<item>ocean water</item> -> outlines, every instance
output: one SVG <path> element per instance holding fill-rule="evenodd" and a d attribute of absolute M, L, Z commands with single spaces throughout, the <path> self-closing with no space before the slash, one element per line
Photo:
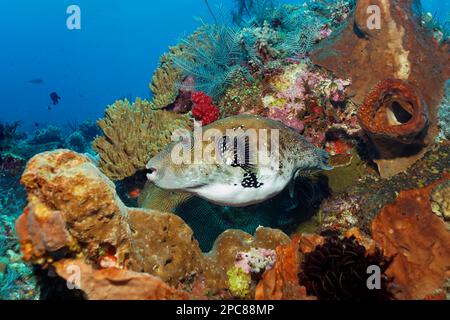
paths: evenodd
<path fill-rule="evenodd" d="M 194 17 L 202 17 L 207 23 L 212 21 L 204 0 L 183 0 L 157 1 L 135 0 L 128 2 L 117 0 L 80 0 L 76 1 L 32 0 L 1 0 L 0 5 L 2 15 L 0 22 L 0 33 L 2 41 L 2 49 L 0 53 L 1 74 L 0 79 L 1 121 L 24 121 L 27 128 L 36 122 L 44 126 L 48 124 L 64 124 L 68 121 L 82 122 L 87 119 L 94 120 L 102 116 L 105 107 L 120 98 L 138 97 L 147 98 L 150 94 L 148 84 L 161 56 L 169 46 L 174 45 L 183 37 L 195 30 L 200 24 Z M 450 10 L 450 0 L 422 0 L 425 11 L 436 13 L 443 21 L 448 17 Z M 72 4 L 79 5 L 82 15 L 81 30 L 68 30 L 66 26 L 67 15 L 65 10 Z M 232 0 L 209 0 L 210 5 L 217 15 L 230 9 L 233 4 Z M 50 93 L 55 91 L 61 96 L 61 103 L 56 107 L 48 110 Z M 38 78 L 44 81 L 40 84 L 32 84 L 27 82 Z M 284 1 L 288 3 L 299 3 L 299 1 Z"/>

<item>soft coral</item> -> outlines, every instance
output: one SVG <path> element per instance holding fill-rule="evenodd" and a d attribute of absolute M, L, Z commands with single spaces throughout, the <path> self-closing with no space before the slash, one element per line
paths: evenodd
<path fill-rule="evenodd" d="M 195 92 L 192 96 L 192 102 L 194 103 L 194 107 L 192 109 L 192 113 L 195 119 L 202 122 L 203 125 L 207 125 L 219 119 L 219 111 L 218 107 L 212 104 L 212 98 L 207 95 L 203 92 Z"/>

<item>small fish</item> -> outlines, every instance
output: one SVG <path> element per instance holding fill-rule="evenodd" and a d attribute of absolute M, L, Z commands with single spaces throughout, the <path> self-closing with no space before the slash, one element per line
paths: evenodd
<path fill-rule="evenodd" d="M 34 125 L 35 127 L 39 127 L 39 123 L 37 122 L 35 122 Z"/>
<path fill-rule="evenodd" d="M 222 161 L 215 163 L 201 159 L 194 163 L 177 163 L 172 160 L 174 148 L 180 149 L 180 142 L 171 142 L 165 149 L 150 160 L 146 167 L 148 171 L 147 178 L 160 188 L 191 193 L 219 205 L 235 207 L 245 207 L 263 202 L 279 194 L 288 186 L 292 197 L 295 178 L 302 176 L 306 176 L 319 171 L 333 169 L 328 164 L 329 157 L 327 152 L 314 146 L 296 131 L 279 122 L 257 116 L 241 115 L 224 119 L 202 128 L 204 133 L 214 128 L 219 135 L 219 139 L 212 139 L 200 142 L 204 150 L 214 143 Z M 258 132 L 265 131 L 268 137 L 262 142 L 266 148 L 257 147 L 255 152 L 249 152 L 250 139 L 245 136 L 243 140 L 240 135 L 248 129 L 252 129 Z M 196 150 L 195 135 L 191 134 L 190 141 L 182 141 L 189 150 L 191 159 L 194 159 Z M 277 145 L 270 138 L 278 132 L 278 155 L 271 153 L 272 144 Z M 269 156 L 269 161 L 259 161 L 262 150 Z M 243 146 L 237 147 L 236 141 L 244 141 Z M 251 145 L 261 145 L 260 141 Z M 246 152 L 237 152 L 244 149 Z"/>
<path fill-rule="evenodd" d="M 53 105 L 55 105 L 55 107 L 58 103 L 59 104 L 61 98 L 56 92 L 52 92 L 50 95 L 50 97 L 52 101 Z"/>
<path fill-rule="evenodd" d="M 137 188 L 136 188 L 132 189 L 132 190 L 128 192 L 128 197 L 132 199 L 135 199 L 139 197 L 141 193 L 141 189 Z"/>
<path fill-rule="evenodd" d="M 36 79 L 32 79 L 28 81 L 28 83 L 33 84 L 42 84 L 44 82 L 43 79 L 39 78 L 34 78 Z"/>

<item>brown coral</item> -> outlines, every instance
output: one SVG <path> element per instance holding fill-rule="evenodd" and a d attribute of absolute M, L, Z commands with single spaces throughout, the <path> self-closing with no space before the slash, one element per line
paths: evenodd
<path fill-rule="evenodd" d="M 167 144 L 171 142 L 171 134 L 177 129 L 190 129 L 191 121 L 187 115 L 181 115 L 166 111 L 157 111 L 151 110 L 151 104 L 144 100 L 137 99 L 135 103 L 130 104 L 130 102 L 121 100 L 116 102 L 106 110 L 106 117 L 98 121 L 98 124 L 103 131 L 104 136 L 98 138 L 94 141 L 93 146 L 94 150 L 100 154 L 100 168 L 108 177 L 114 180 L 122 180 L 133 175 L 138 171 L 145 169 L 145 166 L 149 159 L 163 149 Z"/>
<path fill-rule="evenodd" d="M 254 247 L 271 249 L 289 242 L 289 237 L 280 231 L 266 228 L 258 228 L 254 237 L 242 231 L 230 230 L 221 235 L 217 240 L 212 251 L 206 255 L 202 253 L 190 227 L 179 217 L 173 214 L 150 210 L 127 208 L 116 195 L 114 184 L 86 157 L 68 150 L 57 150 L 38 155 L 29 162 L 22 179 L 28 193 L 28 205 L 17 221 L 16 228 L 25 260 L 46 266 L 53 265 L 66 280 L 69 276 L 58 265 L 74 262 L 84 268 L 94 284 L 85 283 L 83 288 L 90 298 L 129 298 L 127 291 L 137 289 L 136 298 L 184 298 L 185 294 L 173 290 L 167 286 L 196 291 L 197 296 L 209 292 L 227 295 L 228 282 L 226 271 L 233 265 L 236 254 Z M 124 269 L 120 271 L 103 271 L 104 268 Z M 120 296 L 121 287 L 124 291 Z"/>
<path fill-rule="evenodd" d="M 424 188 L 400 192 L 395 202 L 384 207 L 372 223 L 372 237 L 383 249 L 386 255 L 394 256 L 394 259 L 386 274 L 392 277 L 399 290 L 394 296 L 399 299 L 423 299 L 442 287 L 450 276 L 450 249 L 448 245 L 450 241 L 450 233 L 443 220 L 432 213 L 430 201 L 430 194 L 435 187 L 443 182 L 442 180 Z M 450 177 L 447 173 L 443 181 L 448 181 Z"/>
<path fill-rule="evenodd" d="M 422 97 L 414 87 L 405 81 L 397 79 L 385 79 L 378 84 L 366 98 L 363 103 L 358 112 L 358 118 L 364 130 L 368 134 L 375 146 L 379 154 L 380 159 L 375 160 L 379 167 L 380 173 L 383 177 L 388 177 L 405 170 L 409 166 L 415 162 L 425 146 L 425 139 L 429 126 L 429 118 L 428 109 Z"/>

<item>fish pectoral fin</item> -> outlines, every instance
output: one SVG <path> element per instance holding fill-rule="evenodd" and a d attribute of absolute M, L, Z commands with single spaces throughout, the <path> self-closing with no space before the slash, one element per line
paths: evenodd
<path fill-rule="evenodd" d="M 238 167 L 242 168 L 245 172 L 257 174 L 258 169 L 257 162 L 257 150 L 252 150 L 250 143 L 250 139 L 247 135 L 243 134 L 238 134 L 234 136 L 224 136 L 219 140 L 218 145 L 220 156 L 224 163 L 232 167 Z"/>
<path fill-rule="evenodd" d="M 291 199 L 295 199 L 295 179 L 292 179 L 289 184 L 289 194 L 291 198 Z"/>

